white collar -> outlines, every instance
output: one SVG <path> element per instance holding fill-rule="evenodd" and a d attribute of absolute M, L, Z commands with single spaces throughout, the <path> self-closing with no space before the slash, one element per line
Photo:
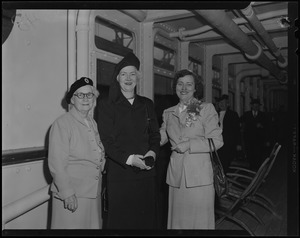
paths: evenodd
<path fill-rule="evenodd" d="M 135 98 L 130 98 L 132 99 L 127 99 L 132 105 L 133 103 Z"/>

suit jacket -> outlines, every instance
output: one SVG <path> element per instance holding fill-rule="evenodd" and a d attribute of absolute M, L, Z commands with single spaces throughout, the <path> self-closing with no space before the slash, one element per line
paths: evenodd
<path fill-rule="evenodd" d="M 247 111 L 242 115 L 240 120 L 243 126 L 244 136 L 245 143 L 250 142 L 255 142 L 262 143 L 268 140 L 269 138 L 269 125 L 268 120 L 264 112 L 258 111 L 258 115 L 254 118 L 252 111 Z"/>
<path fill-rule="evenodd" d="M 204 102 L 199 115 L 190 128 L 185 125 L 187 114 L 186 108 L 183 112 L 179 113 L 179 104 L 163 111 L 163 122 L 160 129 L 161 137 L 161 144 L 165 144 L 169 140 L 172 146 L 174 146 L 180 142 L 190 140 L 190 150 L 183 154 L 173 151 L 171 155 L 170 161 L 168 166 L 166 182 L 171 186 L 180 187 L 181 179 L 185 179 L 188 188 L 189 187 L 208 185 L 213 183 L 213 173 L 209 151 L 208 138 L 213 138 L 213 140 L 217 149 L 223 145 L 222 130 L 218 125 L 218 115 L 213 105 L 214 104 Z M 185 177 L 182 176 L 184 170 Z"/>
<path fill-rule="evenodd" d="M 133 154 L 145 155 L 150 150 L 154 151 L 158 157 L 160 146 L 159 144 L 160 140 L 159 128 L 153 102 L 148 98 L 137 95 L 136 96 L 132 105 L 128 101 L 123 95 L 120 95 L 116 101 L 112 101 L 107 98 L 99 101 L 98 108 L 98 127 L 105 150 L 110 159 L 107 161 L 108 177 L 108 181 L 116 181 L 135 180 L 148 177 L 153 177 L 155 174 L 155 169 L 147 170 L 141 170 L 137 173 L 135 168 L 126 164 L 128 157 Z"/>
<path fill-rule="evenodd" d="M 236 145 L 241 145 L 241 139 L 240 124 L 240 120 L 238 115 L 237 112 L 233 111 L 234 110 L 227 109 L 224 116 L 223 121 L 223 129 L 222 133 L 224 144 L 224 146 L 236 147 Z"/>
<path fill-rule="evenodd" d="M 96 123 L 91 117 L 93 129 L 88 127 L 82 118 L 78 113 L 74 107 L 70 111 L 61 116 L 53 122 L 50 132 L 49 139 L 48 163 L 51 174 L 53 178 L 53 182 L 51 186 L 51 191 L 62 200 L 74 194 L 78 197 L 95 198 L 101 193 L 101 170 L 103 170 L 105 162 L 103 145 L 101 143 Z"/>

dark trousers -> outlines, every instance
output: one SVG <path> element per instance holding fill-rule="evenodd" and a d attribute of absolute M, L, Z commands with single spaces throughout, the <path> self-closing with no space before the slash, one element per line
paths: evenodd
<path fill-rule="evenodd" d="M 155 177 L 150 177 L 152 178 L 148 178 L 137 180 L 126 181 L 116 182 L 108 182 L 108 204 L 107 225 L 107 229 L 156 229 L 156 200 Z"/>

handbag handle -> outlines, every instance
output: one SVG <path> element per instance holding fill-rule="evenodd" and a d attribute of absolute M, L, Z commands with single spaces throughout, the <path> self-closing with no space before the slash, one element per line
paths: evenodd
<path fill-rule="evenodd" d="M 213 138 L 208 138 L 210 150 L 210 155 L 213 169 L 214 177 L 214 185 L 216 192 L 219 197 L 221 197 L 227 194 L 228 192 L 228 184 L 225 173 L 224 173 L 222 164 L 220 161 L 219 156 L 216 149 L 215 145 L 212 139 Z M 215 156 L 213 156 L 213 152 L 212 147 L 213 147 Z"/>
<path fill-rule="evenodd" d="M 215 156 L 218 161 L 219 164 L 223 171 L 223 167 L 221 162 L 220 161 L 219 155 L 218 154 L 214 143 L 212 138 L 208 138 L 210 150 L 211 156 L 214 151 L 215 155 Z M 212 148 L 213 146 L 213 150 Z"/>

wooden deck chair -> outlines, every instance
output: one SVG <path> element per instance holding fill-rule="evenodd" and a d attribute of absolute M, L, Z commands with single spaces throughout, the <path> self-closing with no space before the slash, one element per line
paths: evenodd
<path fill-rule="evenodd" d="M 233 166 L 228 167 L 232 170 L 235 170 L 235 173 L 244 172 L 245 172 L 246 176 L 248 174 L 251 178 L 253 178 L 256 172 L 257 171 L 254 171 L 249 169 L 243 168 L 245 167 Z M 276 142 L 273 147 L 271 153 L 270 151 L 270 155 L 267 157 L 272 157 L 277 151 L 277 154 L 281 146 L 278 142 Z M 274 161 L 271 164 L 271 165 L 267 173 L 266 172 L 266 176 L 267 176 L 270 170 L 273 165 Z M 244 177 L 246 178 L 248 177 Z"/>
<path fill-rule="evenodd" d="M 215 208 L 216 220 L 216 228 L 226 219 L 232 221 L 248 232 L 252 237 L 254 234 L 248 226 L 241 220 L 236 218 L 235 215 L 238 211 L 243 211 L 255 218 L 259 223 L 263 224 L 263 221 L 252 211 L 247 207 L 249 203 L 253 201 L 253 196 L 255 195 L 263 180 L 271 162 L 271 158 L 267 157 L 260 167 L 256 173 L 254 177 L 246 188 L 242 190 L 238 190 L 234 188 L 235 180 L 229 181 L 229 191 L 227 196 L 223 198 L 219 198 Z"/>
<path fill-rule="evenodd" d="M 234 180 L 238 182 L 239 182 L 239 178 L 243 178 L 243 182 L 237 183 L 234 184 L 238 186 L 245 189 L 254 177 L 256 172 L 255 172 L 251 170 L 236 166 L 230 166 L 230 169 L 235 170 L 234 172 L 228 172 L 226 175 L 230 181 Z M 275 143 L 269 156 L 269 158 L 272 160 L 270 161 L 268 169 L 267 169 L 263 179 L 263 183 L 261 184 L 265 183 L 267 177 L 273 165 L 281 147 L 280 143 Z M 267 203 L 273 207 L 275 207 L 274 203 L 268 198 L 264 195 L 264 194 L 256 192 L 256 197 L 260 198 L 267 202 Z M 271 212 L 275 214 L 273 211 Z"/>

